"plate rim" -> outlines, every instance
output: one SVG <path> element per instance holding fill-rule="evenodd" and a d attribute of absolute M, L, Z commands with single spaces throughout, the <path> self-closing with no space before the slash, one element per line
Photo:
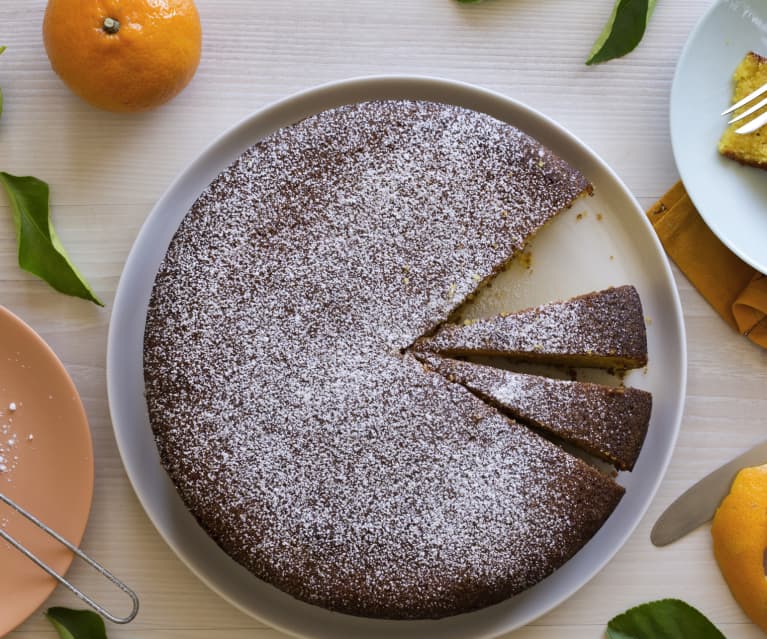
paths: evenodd
<path fill-rule="evenodd" d="M 673 157 L 682 182 L 687 190 L 687 183 L 694 184 L 691 180 L 685 181 L 684 176 L 689 175 L 685 162 L 680 162 L 681 153 L 678 128 L 674 126 L 676 97 L 679 93 L 685 66 L 693 48 L 696 44 L 700 33 L 717 12 L 731 0 L 716 0 L 706 10 L 691 30 L 679 55 L 672 80 L 669 98 L 669 127 Z M 767 274 L 767 254 L 761 258 L 754 258 L 746 252 L 728 235 L 722 232 L 722 226 L 717 222 L 716 215 L 712 215 L 700 193 L 686 191 L 706 225 L 725 246 L 740 259 L 760 273 Z"/>
<path fill-rule="evenodd" d="M 674 423 L 668 426 L 673 429 L 670 441 L 646 500 L 611 551 L 595 564 L 578 586 L 561 594 L 544 607 L 511 626 L 471 636 L 490 638 L 522 627 L 559 605 L 574 594 L 599 573 L 623 546 L 636 529 L 653 500 L 666 473 L 679 435 L 687 384 L 687 359 L 686 336 L 679 293 L 666 254 L 637 200 L 618 176 L 592 149 L 567 129 L 539 111 L 503 94 L 468 83 L 433 76 L 405 74 L 382 74 L 361 76 L 329 82 L 297 92 L 263 106 L 237 122 L 215 138 L 177 175 L 157 202 L 143 224 L 130 251 L 118 284 L 109 325 L 107 348 L 107 387 L 111 419 L 119 453 L 130 482 L 141 504 L 158 533 L 181 560 L 199 579 L 225 600 L 246 614 L 281 631 L 296 637 L 312 637 L 275 621 L 261 611 L 256 612 L 237 601 L 211 581 L 188 556 L 177 548 L 169 534 L 159 526 L 152 507 L 140 489 L 137 471 L 131 464 L 126 433 L 118 424 L 115 405 L 119 386 L 115 354 L 125 316 L 134 316 L 136 310 L 126 298 L 127 276 L 138 259 L 136 247 L 146 240 L 162 211 L 186 177 L 199 167 L 203 160 L 223 147 L 243 129 L 262 119 L 267 119 L 283 109 L 318 98 L 350 91 L 368 96 L 337 103 L 342 104 L 372 99 L 380 99 L 394 87 L 399 88 L 395 93 L 426 91 L 425 85 L 431 89 L 458 92 L 467 100 L 472 96 L 499 103 L 551 131 L 550 137 L 563 138 L 586 154 L 633 205 L 633 211 L 647 231 L 648 238 L 659 257 L 665 282 L 672 297 L 674 324 L 679 340 L 679 393 L 673 407 Z M 390 99 L 417 99 L 397 96 Z"/>
<path fill-rule="evenodd" d="M 92 510 L 95 490 L 95 460 L 93 442 L 93 436 L 87 414 L 78 389 L 62 360 L 42 336 L 30 325 L 5 305 L 0 304 L 0 324 L 6 320 L 14 323 L 31 336 L 39 348 L 47 354 L 50 360 L 57 368 L 77 399 L 76 404 L 81 414 L 87 448 L 86 452 L 88 461 L 87 504 L 80 530 L 74 537 L 68 538 L 69 542 L 79 547 L 86 533 Z M 32 609 L 9 627 L 4 630 L 0 628 L 0 638 L 5 636 L 16 629 L 29 619 L 49 598 L 59 585 L 57 581 L 51 580 L 46 589 L 41 589 L 41 596 Z M 70 569 L 75 557 L 74 553 L 69 553 L 69 557 L 65 561 L 65 566 L 60 573 L 64 577 Z"/>

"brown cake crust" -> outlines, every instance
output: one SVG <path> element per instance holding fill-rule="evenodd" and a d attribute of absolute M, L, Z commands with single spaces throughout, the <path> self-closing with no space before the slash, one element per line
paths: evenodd
<path fill-rule="evenodd" d="M 205 190 L 181 224 L 157 276 L 146 321 L 144 363 L 148 409 L 162 462 L 187 506 L 218 545 L 257 576 L 300 599 L 341 612 L 383 618 L 435 618 L 493 604 L 540 581 L 575 553 L 609 516 L 624 491 L 619 485 L 433 372 L 402 351 L 438 324 L 524 245 L 530 235 L 590 186 L 582 175 L 516 129 L 487 116 L 455 107 L 423 102 L 389 101 L 352 105 L 325 112 L 276 133 L 250 149 Z"/>
<path fill-rule="evenodd" d="M 443 358 L 435 355 L 421 352 L 416 355 L 424 363 L 450 380 L 460 384 L 512 417 L 547 432 L 596 456 L 613 464 L 620 470 L 632 470 L 646 436 L 651 415 L 652 397 L 647 391 L 628 387 L 615 387 L 592 383 L 555 379 L 514 372 L 474 363 Z"/>
<path fill-rule="evenodd" d="M 767 169 L 767 160 L 745 159 L 736 152 L 725 148 L 720 151 L 722 155 L 739 163 L 745 166 L 750 166 L 762 169 Z"/>
<path fill-rule="evenodd" d="M 419 340 L 417 349 L 448 355 L 496 355 L 518 360 L 565 366 L 613 369 L 632 369 L 647 365 L 647 343 L 645 321 L 639 296 L 634 286 L 626 285 L 589 293 L 566 300 L 542 305 L 538 307 L 463 324 L 444 324 L 433 337 Z"/>

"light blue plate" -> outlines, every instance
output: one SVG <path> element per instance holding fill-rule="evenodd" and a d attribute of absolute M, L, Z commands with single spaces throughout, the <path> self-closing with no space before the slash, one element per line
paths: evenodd
<path fill-rule="evenodd" d="M 705 14 L 691 34 L 679 60 L 671 92 L 670 121 L 673 150 L 680 175 L 693 202 L 708 225 L 721 241 L 743 260 L 761 272 L 767 273 L 767 171 L 741 165 L 720 155 L 717 146 L 728 119 L 719 115 L 731 103 L 733 71 L 750 49 L 767 56 L 767 3 L 763 0 L 720 0 Z M 763 129 L 760 134 L 767 136 L 767 129 Z"/>

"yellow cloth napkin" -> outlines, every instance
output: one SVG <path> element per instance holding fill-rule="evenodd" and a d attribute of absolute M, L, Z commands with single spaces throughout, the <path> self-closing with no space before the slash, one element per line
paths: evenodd
<path fill-rule="evenodd" d="M 667 253 L 689 280 L 727 323 L 761 347 L 767 348 L 767 277 L 746 264 L 723 245 L 703 221 L 686 192 L 682 183 L 678 182 L 648 211 L 647 215 Z"/>

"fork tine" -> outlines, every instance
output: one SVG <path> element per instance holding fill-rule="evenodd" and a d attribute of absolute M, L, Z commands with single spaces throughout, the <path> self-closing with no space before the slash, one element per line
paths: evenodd
<path fill-rule="evenodd" d="M 734 111 L 756 98 L 767 92 L 767 83 L 766 83 L 744 98 L 738 102 L 733 105 L 729 108 L 721 113 L 721 115 L 726 115 Z"/>
<path fill-rule="evenodd" d="M 736 134 L 745 134 L 752 133 L 766 124 L 767 124 L 767 113 L 763 113 L 735 131 Z"/>
<path fill-rule="evenodd" d="M 729 120 L 728 124 L 734 123 L 748 116 L 757 111 L 766 105 L 767 105 L 767 98 L 765 98 L 760 101 L 742 113 L 730 120 Z"/>

